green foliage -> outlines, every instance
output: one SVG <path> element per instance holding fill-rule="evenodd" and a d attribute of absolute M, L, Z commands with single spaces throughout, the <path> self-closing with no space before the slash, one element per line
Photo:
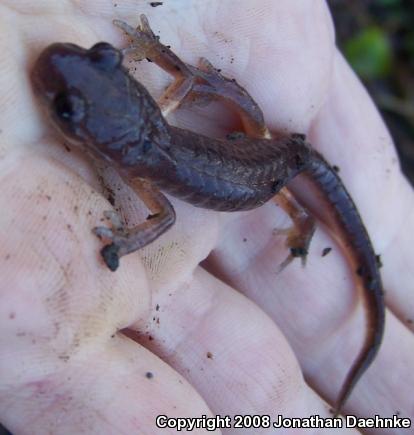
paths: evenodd
<path fill-rule="evenodd" d="M 375 25 L 364 29 L 357 35 L 348 40 L 345 45 L 345 54 L 348 60 L 357 73 L 364 79 L 373 79 L 383 77 L 389 74 L 392 66 L 392 50 L 390 42 L 386 33 Z M 390 2 L 390 0 L 381 0 Z"/>
<path fill-rule="evenodd" d="M 393 6 L 400 6 L 401 2 L 401 0 L 376 0 L 375 3 L 380 6 L 386 6 L 384 7 Z"/>

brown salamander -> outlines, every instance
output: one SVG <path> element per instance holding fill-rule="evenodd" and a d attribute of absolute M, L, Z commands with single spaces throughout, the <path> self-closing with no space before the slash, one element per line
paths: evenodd
<path fill-rule="evenodd" d="M 54 43 L 43 51 L 34 66 L 32 80 L 35 91 L 46 107 L 55 125 L 70 141 L 82 145 L 88 153 L 115 167 L 128 184 L 133 180 L 140 196 L 153 215 L 134 229 L 121 228 L 114 212 L 108 214 L 117 228 L 98 227 L 94 230 L 97 235 L 112 241 L 101 250 L 106 265 L 113 271 L 118 267 L 120 257 L 147 245 L 172 226 L 175 220 L 174 209 L 161 190 L 199 207 L 223 211 L 241 211 L 256 208 L 277 196 L 278 202 L 292 217 L 294 226 L 287 238 L 290 254 L 285 264 L 295 257 L 305 259 L 314 228 L 313 220 L 285 187 L 298 174 L 305 176 L 321 193 L 330 212 L 325 220 L 350 263 L 358 286 L 362 290 L 368 309 L 368 325 L 364 347 L 348 373 L 336 404 L 338 414 L 358 380 L 376 356 L 382 339 L 384 327 L 384 306 L 382 285 L 375 254 L 365 227 L 351 198 L 333 167 L 307 143 L 303 134 L 278 134 L 272 137 L 265 126 L 262 113 L 248 93 L 234 81 L 221 76 L 206 60 L 202 60 L 200 68 L 185 64 L 152 33 L 146 18 L 141 16 L 141 26 L 135 29 L 120 21 L 114 22 L 133 38 L 133 44 L 123 52 L 134 52 L 136 57 L 149 59 L 174 76 L 175 80 L 157 104 L 144 87 L 132 77 L 122 65 L 123 53 L 106 42 L 98 43 L 88 50 L 69 43 Z M 247 134 L 237 133 L 223 139 L 214 139 L 169 125 L 164 116 L 185 102 L 207 100 L 220 99 L 230 104 L 240 115 Z"/>

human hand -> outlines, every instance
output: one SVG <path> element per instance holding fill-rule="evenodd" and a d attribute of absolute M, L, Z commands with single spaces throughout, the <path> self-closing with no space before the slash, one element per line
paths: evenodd
<path fill-rule="evenodd" d="M 236 2 L 191 2 L 169 2 L 152 9 L 147 2 L 118 4 L 93 1 L 80 4 L 47 2 L 34 5 L 3 1 L 2 40 L 1 132 L 2 194 L 1 314 L 2 352 L 0 359 L 0 420 L 15 433 L 56 433 L 93 432 L 158 433 L 154 426 L 156 416 L 185 417 L 207 415 L 264 414 L 289 416 L 330 415 L 322 397 L 334 403 L 346 373 L 358 353 L 364 334 L 364 316 L 344 257 L 321 227 L 314 236 L 306 269 L 295 263 L 277 276 L 276 269 L 286 255 L 283 238 L 273 236 L 273 229 L 289 225 L 286 216 L 271 203 L 249 213 L 221 214 L 195 208 L 173 199 L 178 218 L 176 226 L 143 252 L 125 257 L 115 275 L 107 270 L 99 256 L 100 243 L 91 232 L 109 206 L 99 192 L 99 184 L 91 166 L 79 150 L 67 151 L 40 112 L 29 82 L 29 70 L 40 50 L 53 41 L 69 41 L 88 47 L 101 39 L 122 46 L 123 37 L 110 21 L 116 17 L 133 24 L 140 13 L 146 13 L 152 26 L 183 60 L 195 64 L 201 55 L 248 89 L 264 111 L 269 129 L 308 132 L 310 140 L 332 164 L 340 166 L 340 175 L 353 196 L 384 265 L 382 271 L 389 307 L 384 344 L 375 362 L 357 386 L 344 410 L 360 416 L 379 414 L 388 418 L 398 410 L 402 416 L 414 416 L 409 372 L 414 358 L 412 335 L 406 321 L 413 318 L 413 301 L 408 297 L 412 278 L 408 264 L 412 251 L 413 194 L 400 173 L 391 140 L 369 98 L 334 47 L 333 30 L 324 2 Z M 183 111 L 175 119 L 182 126 L 213 134 L 231 131 L 234 119 L 228 112 L 190 113 Z M 134 75 L 158 96 L 169 78 L 148 64 L 139 64 Z M 328 245 L 334 250 L 322 259 L 321 252 Z M 197 265 L 209 255 L 202 268 Z"/>

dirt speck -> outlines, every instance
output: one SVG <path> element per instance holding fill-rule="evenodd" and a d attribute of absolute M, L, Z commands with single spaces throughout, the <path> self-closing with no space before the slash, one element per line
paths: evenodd
<path fill-rule="evenodd" d="M 325 247 L 322 252 L 322 257 L 324 257 L 329 254 L 332 250 L 332 248 L 330 247 Z"/>

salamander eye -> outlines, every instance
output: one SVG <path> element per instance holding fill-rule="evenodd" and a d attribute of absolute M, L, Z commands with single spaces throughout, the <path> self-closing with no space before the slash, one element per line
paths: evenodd
<path fill-rule="evenodd" d="M 80 97 L 76 95 L 69 93 L 65 92 L 61 92 L 54 98 L 53 105 L 55 113 L 61 121 L 68 122 L 79 122 L 84 118 L 85 114 L 85 104 L 84 100 Z"/>
<path fill-rule="evenodd" d="M 108 43 L 104 42 L 99 42 L 89 49 L 89 55 L 90 59 L 100 67 L 105 70 L 110 70 L 115 69 L 121 64 L 122 60 L 122 55 L 121 51 L 117 49 Z"/>

